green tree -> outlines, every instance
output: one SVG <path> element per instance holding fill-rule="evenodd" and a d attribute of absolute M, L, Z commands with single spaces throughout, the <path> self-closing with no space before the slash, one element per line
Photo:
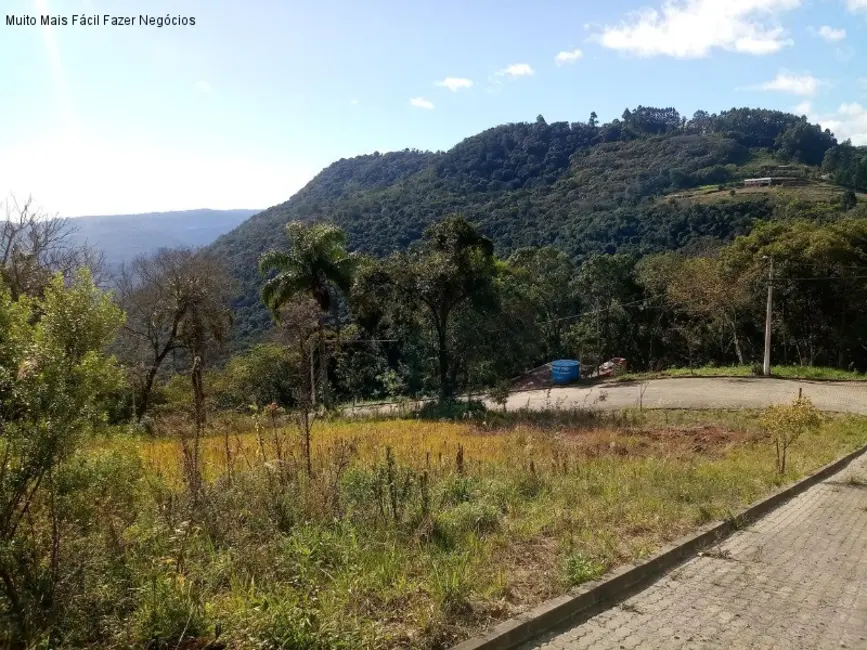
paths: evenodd
<path fill-rule="evenodd" d="M 285 225 L 286 235 L 290 244 L 288 250 L 271 250 L 262 255 L 259 261 L 259 270 L 262 275 L 274 274 L 262 285 L 261 296 L 263 301 L 275 315 L 281 306 L 300 295 L 306 294 L 311 296 L 325 313 L 329 312 L 334 300 L 334 287 L 345 293 L 349 291 L 354 263 L 353 258 L 346 250 L 346 234 L 342 229 L 331 224 L 319 223 L 310 225 L 296 220 Z"/>
<path fill-rule="evenodd" d="M 453 395 L 455 382 L 449 343 L 453 333 L 451 328 L 456 312 L 465 307 L 484 309 L 494 303 L 493 281 L 495 274 L 495 263 L 491 241 L 478 233 L 474 226 L 460 215 L 452 215 L 426 230 L 421 246 L 408 253 L 395 255 L 390 262 L 390 280 L 395 290 L 394 299 L 405 305 L 413 305 L 435 332 L 436 350 L 440 394 L 444 399 Z"/>
<path fill-rule="evenodd" d="M 685 311 L 689 315 L 701 318 L 710 329 L 721 334 L 719 338 L 732 344 L 739 364 L 743 364 L 745 360 L 741 336 L 741 321 L 751 306 L 753 296 L 750 276 L 742 276 L 723 264 L 719 259 L 698 257 L 684 259 L 675 275 L 673 275 L 667 289 L 669 299 L 676 307 Z"/>
<path fill-rule="evenodd" d="M 87 271 L 81 271 L 67 282 L 58 274 L 45 287 L 42 297 L 21 296 L 13 301 L 10 290 L 0 282 L 0 597 L 0 620 L 11 623 L 13 639 L 31 640 L 38 629 L 49 627 L 65 604 L 61 591 L 64 584 L 77 580 L 75 563 L 62 542 L 66 514 L 56 509 L 57 472 L 105 417 L 104 397 L 119 386 L 122 376 L 116 364 L 102 352 L 124 319 L 122 314 L 107 295 L 98 289 Z"/>
<path fill-rule="evenodd" d="M 320 350 L 320 382 L 324 392 L 327 381 L 326 357 L 324 351 L 324 317 L 330 312 L 335 301 L 335 292 L 349 293 L 356 259 L 346 251 L 346 233 L 336 225 L 325 223 L 306 224 L 296 220 L 285 225 L 289 248 L 284 250 L 271 250 L 262 255 L 259 261 L 260 275 L 269 276 L 261 290 L 261 298 L 275 319 L 279 320 L 280 309 L 294 300 L 305 297 L 311 297 L 322 311 L 318 321 L 317 333 Z M 313 377 L 308 392 L 310 406 L 314 405 L 316 392 Z M 311 364 L 314 351 L 310 349 Z"/>
<path fill-rule="evenodd" d="M 209 339 L 222 339 L 227 333 L 229 321 L 228 305 L 232 291 L 232 284 L 223 267 L 213 256 L 197 253 L 190 249 L 162 249 L 152 256 L 140 256 L 120 272 L 117 284 L 117 300 L 128 316 L 117 343 L 118 353 L 129 370 L 135 385 L 135 417 L 140 420 L 148 410 L 154 385 L 167 358 L 184 349 L 195 358 L 197 349 Z"/>
<path fill-rule="evenodd" d="M 857 218 L 844 218 L 828 223 L 800 219 L 760 224 L 748 235 L 738 238 L 721 252 L 723 262 L 738 274 L 754 276 L 756 311 L 761 314 L 767 284 L 768 258 L 774 259 L 774 357 L 784 363 L 863 367 L 867 360 L 863 343 L 863 333 L 867 327 L 864 305 L 867 300 L 867 284 L 860 269 L 867 267 L 867 221 Z"/>
<path fill-rule="evenodd" d="M 811 124 L 804 119 L 793 124 L 778 135 L 775 141 L 775 147 L 783 154 L 789 158 L 810 165 L 821 165 L 827 151 L 836 144 L 836 140 L 828 129 L 822 130 L 820 126 Z"/>
<path fill-rule="evenodd" d="M 295 388 L 303 379 L 299 370 L 304 367 L 294 349 L 275 343 L 264 343 L 253 346 L 249 351 L 233 356 L 227 365 L 215 378 L 215 395 L 218 405 L 223 408 L 246 409 L 252 404 L 262 408 L 272 403 L 285 408 L 295 405 Z"/>
<path fill-rule="evenodd" d="M 534 325 L 544 346 L 544 358 L 549 360 L 565 353 L 564 335 L 569 323 L 565 318 L 577 312 L 579 304 L 572 280 L 576 270 L 566 254 L 553 247 L 519 249 L 507 259 L 507 271 L 503 274 L 502 283 L 507 296 L 512 298 L 510 308 L 521 309 L 515 302 L 523 301 L 531 312 Z"/>
<path fill-rule="evenodd" d="M 634 304 L 642 295 L 634 275 L 636 261 L 632 256 L 623 254 L 591 256 L 580 268 L 573 282 L 574 289 L 580 296 L 585 313 L 570 330 L 570 338 L 573 345 L 582 356 L 586 354 L 600 362 L 613 356 L 629 357 L 634 363 L 639 350 L 637 322 L 638 306 Z"/>

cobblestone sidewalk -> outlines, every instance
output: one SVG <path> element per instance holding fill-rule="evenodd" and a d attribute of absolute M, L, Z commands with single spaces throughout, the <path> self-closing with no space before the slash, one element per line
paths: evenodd
<path fill-rule="evenodd" d="M 636 649 L 761 649 L 800 650 L 854 648 L 867 650 L 867 454 L 854 461 L 846 469 L 806 491 L 756 523 L 681 566 L 616 607 L 603 612 L 570 629 L 548 635 L 525 646 L 521 650 Z"/>

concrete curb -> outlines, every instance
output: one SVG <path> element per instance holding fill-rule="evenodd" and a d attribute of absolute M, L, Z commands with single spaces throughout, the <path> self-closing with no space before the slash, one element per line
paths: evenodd
<path fill-rule="evenodd" d="M 451 650 L 511 650 L 517 646 L 565 624 L 582 614 L 603 606 L 612 604 L 629 592 L 645 586 L 699 551 L 718 542 L 840 470 L 867 451 L 866 445 L 826 465 L 811 475 L 751 505 L 730 519 L 704 526 L 697 532 L 678 539 L 648 559 L 641 562 L 622 566 L 606 574 L 604 579 L 588 583 L 572 593 L 548 601 L 528 612 L 499 624 L 484 635 L 470 639 L 455 646 Z"/>

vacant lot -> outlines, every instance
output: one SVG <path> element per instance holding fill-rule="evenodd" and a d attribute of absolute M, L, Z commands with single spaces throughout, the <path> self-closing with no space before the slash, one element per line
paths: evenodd
<path fill-rule="evenodd" d="M 717 519 L 867 441 L 867 419 L 835 417 L 795 445 L 786 477 L 775 476 L 773 445 L 760 436 L 753 413 L 646 413 L 638 419 L 546 416 L 539 425 L 488 413 L 487 421 L 457 423 L 408 420 L 315 423 L 312 432 L 313 476 L 307 477 L 298 430 L 278 414 L 257 420 L 235 417 L 211 424 L 216 433 L 202 441 L 203 485 L 193 493 L 186 478 L 178 436 L 185 424 L 165 424 L 162 438 L 125 437 L 102 442 L 80 457 L 77 470 L 102 476 L 96 493 L 70 490 L 68 507 L 79 508 L 100 523 L 81 531 L 75 547 L 84 559 L 81 579 L 90 585 L 85 620 L 65 620 L 60 639 L 68 647 L 202 647 L 218 638 L 232 648 L 440 648 L 600 574 L 612 566 L 647 555 L 662 544 L 707 521 Z"/>

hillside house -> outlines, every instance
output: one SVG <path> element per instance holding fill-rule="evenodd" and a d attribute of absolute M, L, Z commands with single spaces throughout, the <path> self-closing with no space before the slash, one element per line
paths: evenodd
<path fill-rule="evenodd" d="M 775 184 L 775 179 L 772 177 L 766 177 L 762 178 L 744 179 L 744 187 L 770 186 Z"/>

